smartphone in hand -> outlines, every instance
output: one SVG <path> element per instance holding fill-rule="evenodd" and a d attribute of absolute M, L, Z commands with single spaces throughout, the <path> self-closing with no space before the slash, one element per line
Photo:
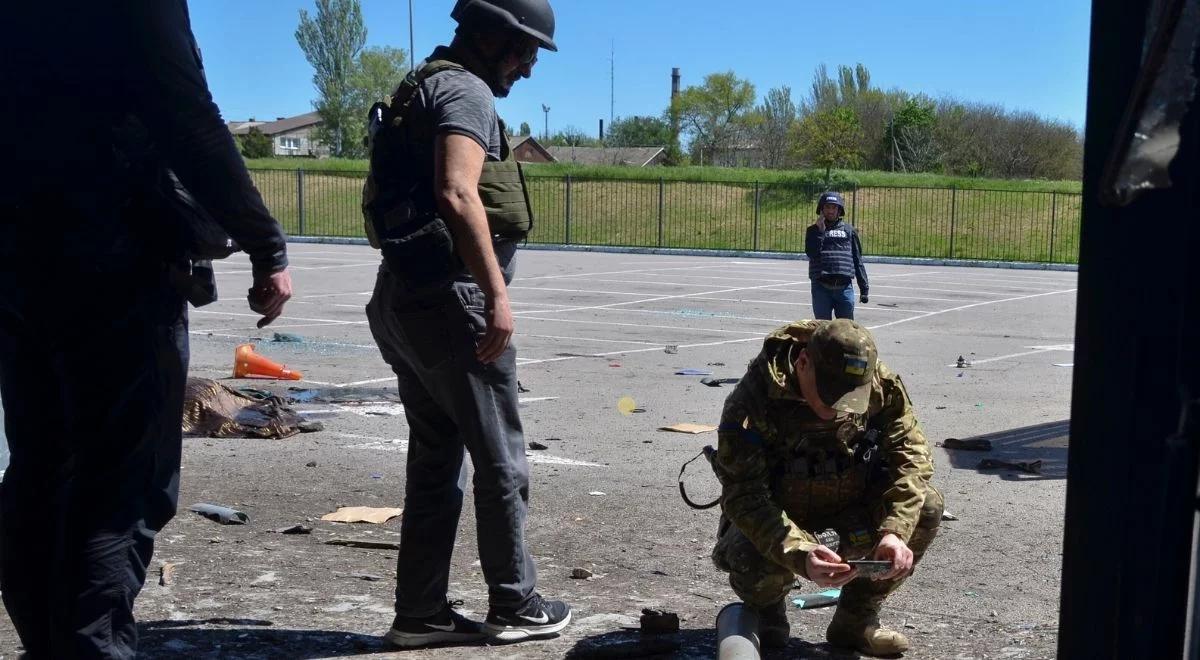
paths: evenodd
<path fill-rule="evenodd" d="M 886 574 L 891 572 L 893 566 L 891 561 L 887 560 L 848 560 L 845 562 L 852 567 L 857 569 L 860 577 L 872 577 Z"/>

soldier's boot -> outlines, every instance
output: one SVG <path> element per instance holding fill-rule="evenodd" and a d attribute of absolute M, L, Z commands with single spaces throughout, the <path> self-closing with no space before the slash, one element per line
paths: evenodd
<path fill-rule="evenodd" d="M 783 648 L 788 644 L 790 637 L 790 624 L 788 620 L 786 606 L 786 599 L 781 598 L 770 606 L 755 609 L 759 619 L 758 632 L 760 643 L 765 648 Z"/>
<path fill-rule="evenodd" d="M 907 637 L 897 631 L 881 626 L 877 613 L 865 615 L 855 612 L 848 612 L 839 608 L 827 629 L 826 636 L 828 642 L 835 646 L 855 650 L 863 654 L 877 657 L 898 655 L 908 650 L 909 644 Z"/>
<path fill-rule="evenodd" d="M 908 576 L 904 575 L 885 581 L 875 581 L 867 579 L 856 579 L 843 587 L 837 610 L 827 630 L 827 641 L 836 646 L 854 649 L 866 655 L 885 656 L 901 654 L 909 648 L 909 640 L 900 632 L 881 626 L 878 615 L 885 599 L 903 584 Z M 914 568 L 919 563 L 936 536 L 944 509 L 944 501 L 939 491 L 931 485 L 927 487 L 926 497 L 918 522 L 907 544 L 913 553 Z"/>

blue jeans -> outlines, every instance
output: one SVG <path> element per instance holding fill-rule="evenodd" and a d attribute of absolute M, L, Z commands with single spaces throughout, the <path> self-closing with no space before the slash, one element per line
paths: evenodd
<path fill-rule="evenodd" d="M 159 267 L 140 271 L 75 274 L 38 283 L 38 276 L 7 271 L 0 275 L 0 382 L 11 461 L 0 488 L 0 583 L 5 607 L 30 658 L 134 658 L 138 636 L 132 609 L 151 561 L 155 536 L 175 513 L 180 469 L 181 417 L 188 358 L 186 304 Z M 89 291 L 64 298 L 54 283 L 84 280 Z"/>
<path fill-rule="evenodd" d="M 819 319 L 832 320 L 834 312 L 838 318 L 853 319 L 855 301 L 853 284 L 847 283 L 842 289 L 832 289 L 813 279 L 811 286 L 812 305 L 814 318 Z"/>
<path fill-rule="evenodd" d="M 395 613 L 405 617 L 425 617 L 440 611 L 446 602 L 451 557 L 463 502 L 466 472 L 464 449 L 472 461 L 478 549 L 491 607 L 519 607 L 533 595 L 537 571 L 525 541 L 529 473 L 518 407 L 515 348 L 511 343 L 499 359 L 487 366 L 475 358 L 476 340 L 485 330 L 483 294 L 475 283 L 457 282 L 442 291 L 412 293 L 393 275 L 381 270 L 367 312 L 370 327 L 382 355 L 398 377 L 399 391 L 409 429 L 404 508 L 398 559 Z"/>

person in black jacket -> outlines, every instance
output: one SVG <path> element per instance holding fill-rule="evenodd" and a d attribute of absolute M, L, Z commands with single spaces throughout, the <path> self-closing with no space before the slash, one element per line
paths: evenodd
<path fill-rule="evenodd" d="M 182 215 L 171 212 L 170 172 L 203 210 L 249 254 L 253 270 L 249 307 L 263 316 L 260 327 L 280 315 L 291 291 L 283 232 L 263 204 L 208 91 L 184 1 L 118 2 L 20 2 L 7 7 L 0 28 L 0 123 L 7 128 L 5 157 L 10 166 L 0 180 L 0 382 L 11 461 L 0 487 L 0 591 L 29 658 L 133 658 L 138 634 L 132 611 L 150 563 L 155 536 L 175 513 L 180 473 L 182 400 L 188 361 L 187 313 L 177 273 L 189 269 Z"/>
<path fill-rule="evenodd" d="M 862 249 L 859 237 L 853 226 L 844 221 L 845 207 L 842 195 L 836 192 L 827 192 L 822 194 L 817 203 L 818 220 L 806 229 L 805 250 L 808 257 L 814 318 L 828 320 L 834 318 L 854 319 L 854 292 L 851 281 L 857 279 L 860 292 L 859 300 L 865 305 L 868 301 L 869 284 L 862 258 Z"/>

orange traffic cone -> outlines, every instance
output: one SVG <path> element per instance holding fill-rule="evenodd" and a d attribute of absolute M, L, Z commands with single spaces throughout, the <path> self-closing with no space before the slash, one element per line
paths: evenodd
<path fill-rule="evenodd" d="M 291 380 L 299 380 L 303 377 L 301 372 L 287 369 L 285 365 L 279 364 L 254 352 L 254 346 L 250 344 L 242 344 L 237 347 L 235 351 L 234 378 L 259 377 Z"/>

